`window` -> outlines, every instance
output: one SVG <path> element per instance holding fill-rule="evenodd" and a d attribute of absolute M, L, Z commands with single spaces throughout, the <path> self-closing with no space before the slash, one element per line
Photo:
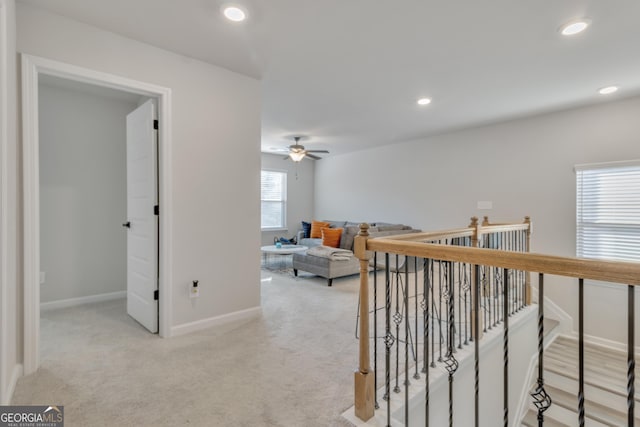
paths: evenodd
<path fill-rule="evenodd" d="M 273 171 L 269 170 L 261 170 L 261 227 L 263 230 L 274 229 L 282 229 L 286 228 L 286 201 L 287 185 L 286 180 L 287 176 L 286 172 Z"/>
<path fill-rule="evenodd" d="M 640 262 L 640 161 L 576 166 L 577 184 L 577 256 L 587 258 Z"/>

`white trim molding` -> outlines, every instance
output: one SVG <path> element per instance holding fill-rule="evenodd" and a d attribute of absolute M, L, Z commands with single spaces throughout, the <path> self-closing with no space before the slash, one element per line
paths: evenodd
<path fill-rule="evenodd" d="M 125 91 L 158 99 L 160 166 L 159 170 L 160 208 L 160 238 L 159 242 L 160 258 L 159 291 L 160 295 L 159 314 L 159 333 L 161 337 L 171 336 L 172 308 L 171 280 L 172 276 L 172 177 L 171 162 L 172 156 L 171 97 L 171 89 L 40 57 L 22 54 L 22 103 L 23 125 L 23 173 L 24 215 L 24 371 L 26 375 L 36 371 L 39 365 L 39 347 L 40 288 L 39 281 L 40 271 L 39 202 L 38 78 L 41 73 L 66 79 Z"/>
<path fill-rule="evenodd" d="M 182 335 L 209 328 L 237 321 L 246 320 L 258 317 L 262 314 L 262 310 L 260 306 L 258 306 L 251 308 L 242 310 L 222 315 L 199 320 L 179 325 L 172 328 L 172 335 L 175 336 Z"/>
<path fill-rule="evenodd" d="M 40 311 L 46 311 L 55 310 L 65 308 L 91 303 L 102 302 L 120 299 L 124 299 L 128 296 L 126 291 L 118 291 L 116 292 L 106 293 L 81 297 L 52 301 L 40 304 Z"/>
<path fill-rule="evenodd" d="M 8 282 L 8 274 L 7 270 L 8 260 L 8 248 L 9 244 L 8 233 L 9 229 L 7 216 L 8 202 L 8 162 L 7 158 L 9 141 L 8 122 L 8 91 L 9 87 L 8 80 L 8 61 L 9 49 L 7 36 L 8 30 L 7 8 L 4 0 L 0 4 L 0 404 L 5 405 L 11 393 L 7 394 L 7 379 L 8 375 L 7 368 L 7 355 L 8 349 L 7 338 L 8 312 L 7 306 Z"/>

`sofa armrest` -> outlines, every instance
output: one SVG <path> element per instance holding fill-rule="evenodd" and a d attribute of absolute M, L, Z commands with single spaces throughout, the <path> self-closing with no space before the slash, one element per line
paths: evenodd
<path fill-rule="evenodd" d="M 304 230 L 299 230 L 296 235 L 296 241 L 299 245 L 304 236 Z"/>

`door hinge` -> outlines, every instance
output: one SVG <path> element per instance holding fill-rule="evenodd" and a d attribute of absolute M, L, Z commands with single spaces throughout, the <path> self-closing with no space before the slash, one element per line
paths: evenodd
<path fill-rule="evenodd" d="M 157 130 L 159 126 L 159 124 L 158 120 L 154 120 L 153 123 L 153 129 Z"/>
<path fill-rule="evenodd" d="M 154 300 L 159 300 L 159 290 L 155 290 L 154 293 Z"/>
<path fill-rule="evenodd" d="M 154 208 L 154 215 L 158 216 L 159 214 L 159 205 L 155 205 Z"/>

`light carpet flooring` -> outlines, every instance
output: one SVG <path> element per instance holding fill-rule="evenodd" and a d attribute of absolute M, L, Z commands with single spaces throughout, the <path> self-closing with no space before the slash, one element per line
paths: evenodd
<path fill-rule="evenodd" d="M 64 404 L 66 426 L 179 426 L 351 426 L 339 415 L 353 404 L 353 372 L 357 364 L 357 343 L 353 334 L 357 297 L 358 276 L 334 280 L 333 287 L 326 287 L 326 280 L 309 276 L 299 278 L 262 271 L 262 317 L 163 340 L 147 332 L 126 314 L 125 299 L 41 313 L 41 367 L 36 373 L 20 379 L 11 404 Z"/>

